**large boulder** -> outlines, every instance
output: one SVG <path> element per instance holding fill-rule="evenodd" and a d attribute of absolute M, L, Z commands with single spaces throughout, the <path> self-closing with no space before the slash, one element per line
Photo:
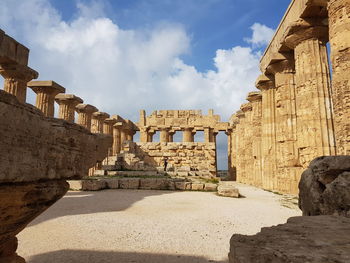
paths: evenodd
<path fill-rule="evenodd" d="M 303 215 L 309 216 L 320 215 L 331 215 L 335 214 L 350 217 L 350 156 L 329 156 L 325 157 L 321 157 L 317 158 L 311 162 L 308 169 L 302 174 L 299 186 L 299 206 L 303 212 Z"/>
<path fill-rule="evenodd" d="M 233 235 L 230 242 L 229 262 L 232 263 L 326 263 L 346 263 L 350 262 L 350 218 L 338 216 L 315 216 L 311 217 L 291 217 L 286 224 L 276 226 L 268 228 L 262 228 L 261 232 L 253 236 Z"/>
<path fill-rule="evenodd" d="M 218 195 L 222 196 L 227 197 L 239 198 L 240 194 L 239 195 L 239 190 L 235 187 L 234 183 L 230 182 L 220 182 L 219 186 L 217 187 L 217 191 Z"/>

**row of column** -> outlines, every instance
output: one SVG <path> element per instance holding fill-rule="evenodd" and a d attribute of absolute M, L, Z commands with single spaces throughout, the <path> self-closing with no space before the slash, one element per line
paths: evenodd
<path fill-rule="evenodd" d="M 281 54 L 286 58 L 268 66 L 266 74 L 259 77 L 256 87 L 262 92 L 258 95 L 251 93 L 247 98 L 250 103 L 242 105 L 241 110 L 234 115 L 231 122 L 232 126 L 230 162 L 231 169 L 235 169 L 238 181 L 271 190 L 289 193 L 297 193 L 300 175 L 315 157 L 329 155 L 346 155 L 350 154 L 350 61 L 350 1 L 329 1 L 329 28 L 316 20 L 299 21 L 286 32 L 285 45 L 295 52 L 288 54 Z M 330 37 L 333 79 L 331 85 L 327 46 L 328 36 Z"/>
<path fill-rule="evenodd" d="M 165 128 L 160 128 L 160 142 L 166 143 L 169 142 L 173 142 L 173 138 L 176 131 L 168 127 L 163 127 Z M 140 142 L 153 142 L 153 137 L 156 132 L 157 131 L 153 129 L 149 129 L 145 127 L 141 127 L 140 130 Z M 188 128 L 184 128 L 183 131 L 183 142 L 194 142 L 194 137 L 196 133 L 197 129 L 196 131 L 193 126 Z M 208 128 L 204 128 L 204 132 L 205 142 L 209 143 L 210 142 L 216 142 L 216 136 L 218 132 L 216 131 L 212 128 L 206 127 Z"/>

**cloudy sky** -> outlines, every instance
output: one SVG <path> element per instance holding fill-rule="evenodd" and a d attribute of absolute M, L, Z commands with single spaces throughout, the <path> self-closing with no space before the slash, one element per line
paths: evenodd
<path fill-rule="evenodd" d="M 66 88 L 67 92 L 80 96 L 87 103 L 92 104 L 102 111 L 138 121 L 139 109 L 145 109 L 148 114 L 157 109 L 201 109 L 205 114 L 211 107 L 226 121 L 240 106 L 249 91 L 254 90 L 254 82 L 259 73 L 258 65 L 260 57 L 291 0 L 99 0 L 1 0 L 0 17 L 0 28 L 31 49 L 30 56 L 30 66 L 39 72 L 41 80 L 54 80 Z M 225 135 L 220 135 L 218 139 L 220 168 L 225 168 L 226 139 Z M 34 103 L 34 96 L 29 92 L 27 101 Z"/>

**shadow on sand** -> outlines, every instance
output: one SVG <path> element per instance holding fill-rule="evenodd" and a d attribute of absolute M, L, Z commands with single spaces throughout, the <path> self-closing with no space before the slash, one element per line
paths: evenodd
<path fill-rule="evenodd" d="M 105 212 L 111 212 L 122 211 L 128 208 L 137 202 L 147 197 L 174 193 L 174 191 L 146 190 L 123 190 L 120 189 L 116 190 L 105 190 L 97 192 L 89 191 L 84 191 L 80 192 L 69 191 L 66 195 L 33 221 L 27 226 L 32 226 L 41 223 L 45 221 L 64 216 L 84 214 L 89 214 Z"/>
<path fill-rule="evenodd" d="M 180 255 L 156 254 L 146 253 L 124 252 L 95 251 L 85 250 L 59 250 L 61 251 L 56 251 L 33 256 L 26 262 L 31 263 L 48 263 L 46 262 L 55 263 L 123 263 L 206 263 L 210 262 L 221 263 L 225 263 L 229 261 L 220 261 L 210 260 L 203 257 Z"/>

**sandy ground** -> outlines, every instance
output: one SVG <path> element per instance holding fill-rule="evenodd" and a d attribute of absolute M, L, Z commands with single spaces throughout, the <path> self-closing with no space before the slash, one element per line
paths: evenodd
<path fill-rule="evenodd" d="M 240 191 L 245 197 L 237 199 L 220 197 L 214 193 L 196 192 L 149 191 L 143 190 L 108 190 L 97 192 L 68 192 L 67 195 L 34 221 L 22 232 L 18 235 L 19 241 L 18 254 L 26 258 L 28 263 L 68 263 L 75 262 L 94 263 L 107 262 L 182 263 L 227 262 L 227 254 L 229 250 L 229 241 L 232 234 L 255 234 L 263 227 L 270 226 L 286 222 L 288 217 L 301 215 L 300 211 L 292 204 L 291 199 L 248 186 L 239 185 Z"/>

